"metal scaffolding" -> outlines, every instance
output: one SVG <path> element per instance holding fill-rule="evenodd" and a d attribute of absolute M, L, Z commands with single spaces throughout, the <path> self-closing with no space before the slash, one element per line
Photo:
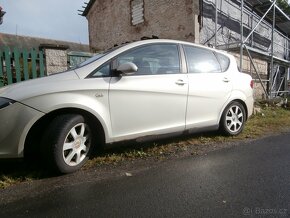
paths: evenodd
<path fill-rule="evenodd" d="M 265 94 L 266 98 L 271 99 L 280 96 L 289 94 L 289 86 L 288 88 L 290 69 L 290 41 L 289 37 L 290 33 L 290 19 L 279 7 L 276 2 L 278 0 L 231 0 L 240 7 L 240 37 L 239 42 L 229 43 L 218 45 L 217 41 L 218 33 L 218 24 L 219 14 L 225 14 L 220 10 L 218 8 L 218 0 L 215 0 L 215 32 L 214 43 L 217 48 L 240 53 L 240 69 L 243 69 L 243 57 L 245 56 L 250 59 L 251 67 L 254 72 L 254 76 L 261 85 Z M 257 37 L 257 28 L 263 23 L 268 25 L 271 29 L 270 46 L 268 50 L 264 50 L 258 47 L 253 45 L 254 37 Z M 278 33 L 286 40 L 283 47 L 284 52 L 283 57 L 275 55 L 274 47 L 282 46 L 275 42 L 274 36 Z M 262 78 L 256 65 L 254 59 L 264 60 L 268 63 L 267 79 Z M 244 18 L 246 13 L 252 20 L 252 25 L 253 23 L 253 17 L 258 20 L 255 25 L 250 26 L 245 24 Z"/>

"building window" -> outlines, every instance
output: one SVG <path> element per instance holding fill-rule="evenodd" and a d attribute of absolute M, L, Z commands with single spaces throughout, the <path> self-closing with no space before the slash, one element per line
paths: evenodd
<path fill-rule="evenodd" d="M 136 25 L 144 22 L 144 0 L 132 0 L 131 3 L 131 21 L 132 25 Z"/>

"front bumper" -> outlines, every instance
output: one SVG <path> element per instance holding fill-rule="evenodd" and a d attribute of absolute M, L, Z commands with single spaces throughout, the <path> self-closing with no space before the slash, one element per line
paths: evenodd
<path fill-rule="evenodd" d="M 17 102 L 13 104 L 4 108 L 0 109 L 0 158 L 13 158 L 22 157 L 23 153 L 25 140 L 29 130 L 32 126 L 38 119 L 45 114 L 34 109 Z"/>

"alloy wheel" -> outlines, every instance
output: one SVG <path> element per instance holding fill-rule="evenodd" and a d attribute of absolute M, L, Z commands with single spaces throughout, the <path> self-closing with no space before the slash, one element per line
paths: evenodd
<path fill-rule="evenodd" d="M 242 128 L 244 120 L 244 114 L 241 108 L 237 105 L 232 105 L 228 110 L 227 114 L 226 115 L 226 125 L 229 131 L 233 133 L 235 133 L 239 131 Z"/>
<path fill-rule="evenodd" d="M 86 157 L 89 150 L 90 142 L 90 134 L 88 126 L 84 123 L 79 123 L 72 128 L 67 135 L 63 146 L 63 158 L 66 164 L 70 166 L 75 166 L 81 163 Z"/>

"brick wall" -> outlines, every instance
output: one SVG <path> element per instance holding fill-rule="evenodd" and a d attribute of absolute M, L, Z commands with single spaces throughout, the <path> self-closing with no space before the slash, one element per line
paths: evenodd
<path fill-rule="evenodd" d="M 193 42 L 199 42 L 199 27 L 198 23 L 199 5 L 199 0 L 157 0 L 144 0 L 144 22 L 136 25 L 133 25 L 131 21 L 131 0 L 109 0 L 111 1 L 96 0 L 94 4 L 87 15 L 89 26 L 89 32 L 90 46 L 92 51 L 104 50 L 112 47 L 116 44 L 120 44 L 127 41 L 138 40 L 144 36 L 150 36 L 154 35 L 160 38 L 175 39 Z"/>

